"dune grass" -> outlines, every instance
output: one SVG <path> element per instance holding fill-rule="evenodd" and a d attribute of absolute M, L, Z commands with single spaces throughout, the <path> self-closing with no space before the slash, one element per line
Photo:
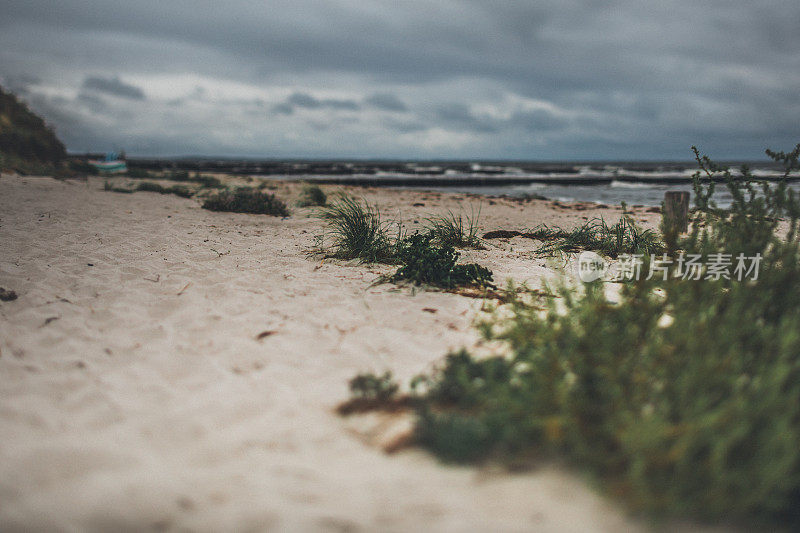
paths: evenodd
<path fill-rule="evenodd" d="M 657 231 L 639 228 L 630 216 L 624 216 L 615 224 L 610 226 L 601 218 L 595 218 L 588 221 L 581 226 L 571 231 L 556 227 L 551 227 L 544 225 L 537 226 L 527 234 L 531 237 L 545 242 L 536 252 L 540 255 L 554 255 L 560 253 L 573 253 L 583 251 L 593 251 L 609 257 L 615 258 L 622 254 L 639 254 L 648 255 L 661 253 L 666 249 Z"/>
<path fill-rule="evenodd" d="M 329 256 L 344 259 L 356 259 L 368 263 L 397 263 L 396 248 L 400 235 L 390 235 L 390 229 L 393 224 L 382 220 L 378 207 L 367 202 L 345 195 L 340 195 L 332 204 L 322 207 L 317 213 L 327 224 L 327 231 L 323 238 L 330 237 L 331 241 L 326 249 Z"/>
<path fill-rule="evenodd" d="M 426 221 L 428 230 L 439 243 L 456 248 L 470 248 L 479 249 L 483 248 L 482 242 L 478 235 L 478 223 L 480 215 L 480 207 L 477 213 L 473 211 L 470 215 L 458 214 L 448 211 L 447 215 L 441 215 L 429 217 Z"/>
<path fill-rule="evenodd" d="M 227 190 L 218 192 L 208 197 L 202 205 L 203 208 L 213 211 L 259 214 L 265 214 L 280 217 L 289 217 L 289 210 L 285 203 L 273 194 L 265 193 L 249 187 L 240 187 L 233 191 Z"/>

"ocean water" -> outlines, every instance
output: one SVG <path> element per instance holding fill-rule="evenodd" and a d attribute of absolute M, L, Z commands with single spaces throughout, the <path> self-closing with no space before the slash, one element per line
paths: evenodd
<path fill-rule="evenodd" d="M 549 199 L 565 202 L 583 201 L 611 205 L 617 205 L 623 202 L 629 205 L 659 206 L 666 191 L 693 191 L 690 183 L 682 184 L 633 183 L 613 181 L 609 184 L 599 184 L 589 185 L 569 184 L 565 185 L 534 183 L 523 185 L 498 186 L 406 187 L 401 188 L 471 193 L 486 196 L 508 196 L 512 197 L 539 196 Z M 731 196 L 718 184 L 715 198 L 720 206 L 730 205 Z"/>
<path fill-rule="evenodd" d="M 470 193 L 487 196 L 539 196 L 554 200 L 652 206 L 660 205 L 667 191 L 691 191 L 691 177 L 697 170 L 696 162 L 582 162 L 434 161 L 346 160 L 261 160 L 209 159 L 145 160 L 136 160 L 135 166 L 148 169 L 178 169 L 196 172 L 223 172 L 255 176 L 267 179 L 299 180 L 319 183 L 393 187 Z M 769 161 L 754 162 L 721 162 L 728 167 L 736 170 L 744 163 L 748 165 L 754 177 L 774 181 L 784 175 L 780 167 Z M 723 184 L 719 184 L 714 198 L 719 206 L 730 205 L 731 198 Z M 791 177 L 791 187 L 800 193 L 800 173 L 795 172 Z"/>
<path fill-rule="evenodd" d="M 571 173 L 555 172 L 541 174 L 541 181 L 529 183 L 494 186 L 490 184 L 416 187 L 411 185 L 402 188 L 408 188 L 469 193 L 488 196 L 507 196 L 514 197 L 537 196 L 565 202 L 580 201 L 617 205 L 623 202 L 629 205 L 660 206 L 667 191 L 688 191 L 693 196 L 691 178 L 698 168 L 690 164 L 624 164 L 574 165 Z M 754 177 L 772 181 L 783 177 L 783 172 L 773 164 L 749 163 L 749 167 Z M 731 205 L 732 197 L 723 183 L 717 183 L 714 199 L 721 208 Z M 503 168 L 504 172 L 495 176 L 518 175 L 539 178 L 537 174 L 525 173 L 515 168 Z M 800 194 L 800 181 L 792 181 L 789 186 Z M 584 177 L 589 184 L 575 183 Z M 731 169 L 738 168 L 738 164 L 729 164 Z M 732 170 L 734 175 L 740 175 L 739 170 Z M 796 180 L 800 177 L 795 173 L 791 177 Z M 570 183 L 559 183 L 568 179 Z"/>

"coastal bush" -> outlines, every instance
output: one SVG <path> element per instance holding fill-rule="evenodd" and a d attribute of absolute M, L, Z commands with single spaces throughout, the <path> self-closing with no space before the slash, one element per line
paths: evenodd
<path fill-rule="evenodd" d="M 473 248 L 478 249 L 483 248 L 481 240 L 478 236 L 478 221 L 480 214 L 480 209 L 477 214 L 473 212 L 471 216 L 459 214 L 457 215 L 450 211 L 445 215 L 431 217 L 427 219 L 427 226 L 429 231 L 439 243 L 458 248 Z"/>
<path fill-rule="evenodd" d="M 697 155 L 701 170 L 693 177 L 696 207 L 689 235 L 667 237 L 668 253 L 728 254 L 732 257 L 762 257 L 757 275 L 744 278 L 713 276 L 708 265 L 701 280 L 682 279 L 679 262 L 671 266 L 670 276 L 626 282 L 615 304 L 607 300 L 601 280 L 588 284 L 578 293 L 561 288 L 559 303 L 552 299 L 544 311 L 519 297 L 479 327 L 486 338 L 507 345 L 507 355 L 479 358 L 463 350 L 449 355 L 437 370 L 412 380 L 419 443 L 445 460 L 463 462 L 494 458 L 514 465 L 545 456 L 560 457 L 588 472 L 597 483 L 635 509 L 656 516 L 692 517 L 714 521 L 743 520 L 792 528 L 800 526 L 800 372 L 800 202 L 784 181 L 774 186 L 758 182 L 745 167 L 740 178 Z M 713 200 L 714 178 L 721 178 L 734 199 L 730 209 L 718 209 Z M 792 153 L 767 153 L 790 171 L 798 167 L 799 145 Z"/>
<path fill-rule="evenodd" d="M 218 192 L 206 199 L 202 206 L 205 209 L 216 211 L 261 214 L 283 217 L 289 216 L 288 206 L 274 195 L 266 193 L 247 187 L 241 187 L 233 191 L 226 190 Z"/>
<path fill-rule="evenodd" d="M 364 262 L 372 263 L 379 262 L 392 263 L 396 262 L 396 244 L 398 239 L 393 239 L 389 234 L 390 223 L 381 220 L 379 209 L 365 201 L 361 201 L 346 195 L 341 195 L 333 204 L 323 207 L 319 212 L 319 216 L 327 222 L 327 229 L 332 240 L 328 249 L 328 256 L 344 259 L 358 259 Z"/>
<path fill-rule="evenodd" d="M 398 259 L 402 264 L 390 279 L 394 282 L 403 281 L 408 281 L 418 285 L 427 285 L 449 289 L 466 286 L 492 286 L 492 272 L 488 269 L 477 264 L 456 264 L 460 254 L 455 250 L 451 244 L 441 244 L 434 242 L 435 237 L 433 233 L 421 234 L 417 233 L 400 241 L 397 254 Z"/>
<path fill-rule="evenodd" d="M 310 184 L 303 185 L 301 192 L 300 197 L 297 203 L 298 207 L 321 206 L 327 205 L 327 196 L 324 192 L 318 185 Z"/>

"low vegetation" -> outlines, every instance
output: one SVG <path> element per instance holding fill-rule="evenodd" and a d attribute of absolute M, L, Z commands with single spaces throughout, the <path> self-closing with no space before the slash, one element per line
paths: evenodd
<path fill-rule="evenodd" d="M 476 264 L 456 264 L 460 255 L 449 241 L 443 241 L 442 234 L 432 230 L 407 236 L 401 224 L 382 221 L 378 207 L 343 194 L 336 202 L 320 209 L 320 215 L 328 224 L 328 234 L 321 237 L 329 239 L 328 245 L 321 247 L 329 257 L 358 260 L 371 263 L 400 264 L 398 270 L 392 275 L 380 279 L 397 283 L 407 282 L 415 284 L 446 289 L 461 287 L 493 287 L 491 270 Z"/>
<path fill-rule="evenodd" d="M 478 236 L 478 222 L 480 213 L 480 209 L 477 213 L 474 212 L 469 216 L 462 214 L 455 215 L 451 210 L 445 215 L 431 217 L 427 219 L 427 226 L 429 231 L 440 244 L 457 248 L 471 248 L 478 249 L 483 248 L 482 242 Z"/>
<path fill-rule="evenodd" d="M 399 245 L 397 255 L 401 265 L 390 279 L 394 282 L 409 282 L 419 285 L 425 285 L 447 289 L 453 289 L 457 287 L 480 286 L 492 287 L 492 273 L 489 269 L 477 264 L 456 264 L 460 254 L 449 244 L 436 244 L 434 234 L 430 233 L 421 234 L 417 233 L 402 240 Z"/>
<path fill-rule="evenodd" d="M 624 215 L 615 225 L 610 226 L 601 218 L 596 218 L 588 221 L 576 229 L 569 231 L 558 227 L 538 226 L 528 233 L 530 237 L 544 242 L 537 252 L 540 255 L 552 255 L 560 253 L 571 253 L 583 251 L 594 251 L 611 258 L 616 258 L 622 254 L 640 254 L 647 255 L 664 253 L 664 245 L 657 231 L 639 228 L 630 216 Z"/>
<path fill-rule="evenodd" d="M 187 187 L 179 185 L 166 187 L 154 182 L 141 182 L 135 187 L 123 187 L 115 186 L 109 181 L 104 182 L 104 190 L 119 193 L 131 193 L 139 191 L 148 192 L 154 192 L 162 194 L 171 194 L 186 198 L 192 198 L 196 192 Z"/>
<path fill-rule="evenodd" d="M 227 186 L 218 178 L 214 176 L 207 175 L 196 173 L 196 174 L 183 181 L 186 181 L 199 184 L 201 187 L 211 189 L 223 189 Z"/>
<path fill-rule="evenodd" d="M 162 194 L 171 194 L 186 198 L 191 198 L 196 192 L 185 186 L 177 185 L 166 187 L 154 182 L 142 182 L 136 187 L 136 191 L 155 192 Z"/>
<path fill-rule="evenodd" d="M 508 347 L 505 356 L 478 357 L 464 350 L 449 355 L 436 371 L 413 379 L 410 388 L 417 417 L 416 441 L 446 461 L 471 462 L 492 459 L 519 466 L 544 457 L 560 457 L 589 473 L 596 483 L 635 509 L 653 516 L 722 521 L 746 521 L 753 524 L 794 528 L 800 526 L 800 312 L 800 203 L 784 181 L 775 186 L 759 183 L 745 167 L 741 179 L 698 155 L 701 171 L 694 178 L 696 208 L 690 234 L 666 236 L 667 253 L 728 254 L 762 258 L 758 275 L 741 281 L 723 276 L 693 281 L 681 279 L 676 265 L 668 278 L 641 279 L 625 284 L 615 304 L 606 299 L 602 281 L 586 284 L 583 291 L 560 290 L 559 305 L 552 299 L 544 311 L 524 297 L 515 298 L 479 327 L 485 337 Z M 731 209 L 720 210 L 713 202 L 714 184 L 707 178 L 722 178 L 734 199 Z M 800 145 L 791 153 L 768 153 L 790 170 L 797 168 Z M 383 383 L 380 389 L 393 393 L 383 400 L 391 401 L 398 389 Z"/>
<path fill-rule="evenodd" d="M 134 168 L 129 169 L 126 173 L 127 177 L 139 179 L 162 179 L 172 181 L 199 184 L 200 187 L 211 189 L 223 189 L 227 187 L 218 177 L 201 174 L 197 172 L 193 174 L 185 170 L 168 171 L 159 176 L 158 174 L 139 168 Z"/>
<path fill-rule="evenodd" d="M 396 263 L 396 244 L 400 238 L 398 226 L 398 235 L 391 235 L 390 230 L 393 224 L 382 220 L 379 209 L 375 206 L 346 195 L 341 195 L 335 202 L 319 210 L 319 215 L 327 224 L 327 230 L 322 239 L 329 239 L 330 243 L 322 244 L 328 256 L 343 259 L 356 259 L 366 263 Z"/>
<path fill-rule="evenodd" d="M 325 206 L 327 202 L 327 196 L 323 190 L 318 185 L 310 184 L 305 184 L 301 190 L 300 197 L 297 203 L 298 207 L 321 206 Z"/>
<path fill-rule="evenodd" d="M 218 192 L 208 197 L 202 205 L 204 209 L 215 211 L 262 214 L 283 217 L 289 216 L 289 211 L 287 205 L 273 194 L 265 193 L 255 189 L 246 187 L 240 187 L 233 191 L 227 190 Z"/>

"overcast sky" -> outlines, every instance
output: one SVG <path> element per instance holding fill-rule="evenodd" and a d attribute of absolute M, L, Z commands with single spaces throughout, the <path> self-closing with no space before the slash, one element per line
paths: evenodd
<path fill-rule="evenodd" d="M 0 83 L 18 94 L 54 126 L 72 151 L 123 149 L 134 155 L 213 155 L 279 157 L 344 157 L 572 159 L 689 159 L 692 143 L 718 158 L 759 158 L 766 146 L 785 150 L 800 141 L 800 2 L 747 0 L 572 0 L 491 2 L 479 0 L 266 0 L 0 0 Z"/>

